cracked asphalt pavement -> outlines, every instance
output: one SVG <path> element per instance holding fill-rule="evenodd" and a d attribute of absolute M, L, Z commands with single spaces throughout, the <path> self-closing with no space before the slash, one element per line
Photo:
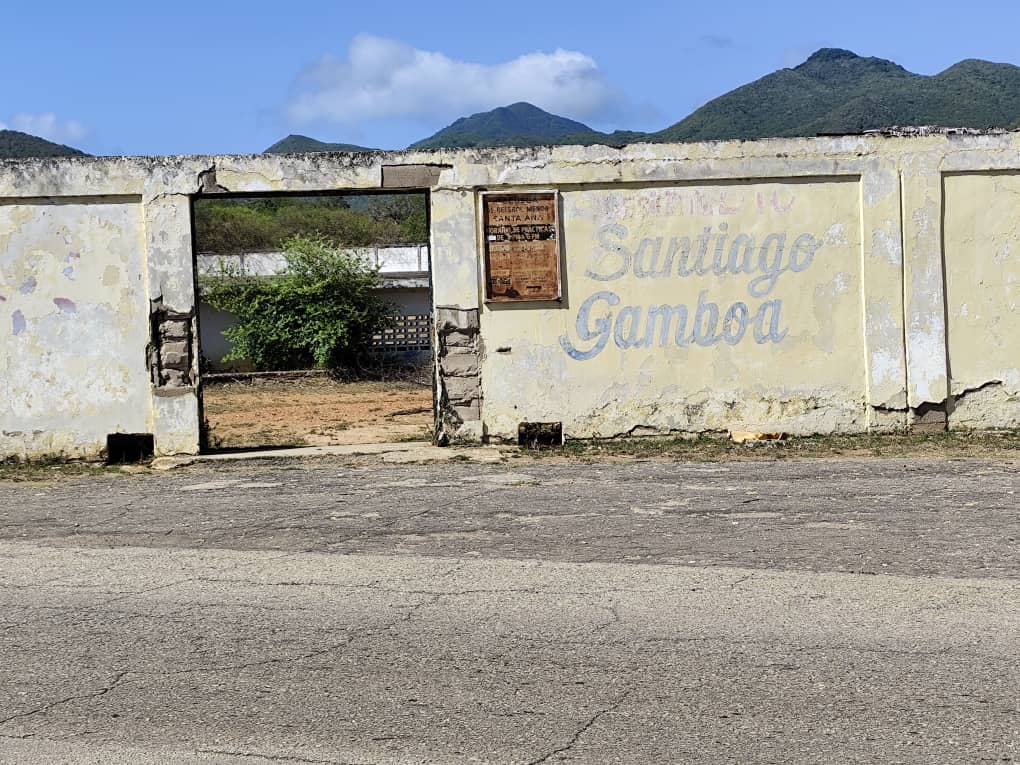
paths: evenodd
<path fill-rule="evenodd" d="M 0 763 L 557 763 L 967 763 L 1020 761 L 1020 590 L 1018 462 L 903 458 L 701 463 L 642 461 L 565 464 L 519 459 L 500 465 L 399 465 L 327 460 L 199 465 L 166 474 L 109 475 L 0 486 Z"/>

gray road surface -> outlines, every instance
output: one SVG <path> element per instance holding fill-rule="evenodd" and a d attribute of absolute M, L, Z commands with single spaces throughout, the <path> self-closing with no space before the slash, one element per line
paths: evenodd
<path fill-rule="evenodd" d="M 125 763 L 731 763 L 964 763 L 1020 761 L 1020 523 L 1017 462 L 901 459 L 697 464 L 664 463 L 389 466 L 322 461 L 201 466 L 167 474 L 100 477 L 38 485 L 0 485 L 0 762 Z"/>

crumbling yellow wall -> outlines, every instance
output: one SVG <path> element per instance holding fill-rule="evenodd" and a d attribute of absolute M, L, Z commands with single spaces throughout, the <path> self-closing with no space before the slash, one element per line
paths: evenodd
<path fill-rule="evenodd" d="M 515 439 L 521 422 L 561 422 L 567 437 L 744 429 L 813 433 L 923 428 L 1020 427 L 1020 318 L 1020 134 L 989 135 L 863 136 L 626 147 L 542 147 L 394 153 L 0 161 L 0 456 L 95 456 L 110 432 L 149 432 L 160 454 L 195 452 L 199 444 L 199 386 L 190 203 L 196 193 L 285 191 L 289 193 L 429 186 L 440 440 Z M 480 215 L 483 192 L 539 189 L 560 194 L 563 301 L 490 305 L 483 298 Z"/>
<path fill-rule="evenodd" d="M 872 136 L 632 147 L 618 152 L 599 148 L 542 150 L 469 175 L 476 190 L 473 210 L 456 196 L 455 172 L 444 176 L 444 206 L 454 202 L 458 230 L 475 232 L 476 289 L 472 295 L 460 278 L 444 299 L 459 310 L 479 310 L 482 345 L 479 420 L 462 424 L 464 436 L 514 440 L 521 422 L 561 422 L 566 437 L 743 429 L 780 430 L 798 434 L 913 429 L 1020 427 L 1017 327 L 1020 146 L 1018 134 L 941 134 L 918 137 Z M 556 189 L 562 199 L 563 303 L 486 304 L 479 242 L 480 192 Z M 460 234 L 453 263 L 463 273 L 468 257 Z M 433 261 L 442 269 L 445 241 L 439 240 Z M 780 243 L 787 261 L 774 259 Z"/>

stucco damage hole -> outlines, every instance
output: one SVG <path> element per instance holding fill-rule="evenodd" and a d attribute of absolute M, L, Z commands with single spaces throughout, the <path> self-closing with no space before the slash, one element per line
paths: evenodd
<path fill-rule="evenodd" d="M 950 426 L 955 429 L 992 430 L 1005 428 L 1010 429 L 1020 427 L 1020 391 L 1012 380 L 993 379 L 980 384 L 973 383 L 965 387 L 961 386 L 953 396 L 950 403 Z"/>
<path fill-rule="evenodd" d="M 202 194 L 211 194 L 228 193 L 229 189 L 218 184 L 215 165 L 208 170 L 199 173 L 198 182 L 199 192 Z"/>
<path fill-rule="evenodd" d="M 1000 380 L 992 380 L 974 387 L 966 388 L 953 396 L 954 403 L 959 403 L 969 396 L 976 394 L 1003 387 L 1003 382 Z"/>
<path fill-rule="evenodd" d="M 147 351 L 147 358 L 152 384 L 158 388 L 187 388 L 194 385 L 194 309 L 187 312 L 174 311 L 166 307 L 161 297 L 151 301 L 150 312 L 150 341 Z"/>
<path fill-rule="evenodd" d="M 400 165 L 382 165 L 381 170 L 381 181 L 380 185 L 384 188 L 429 188 L 438 185 L 442 170 L 452 168 L 450 164 L 402 164 Z"/>
<path fill-rule="evenodd" d="M 563 444 L 563 430 L 561 422 L 523 422 L 518 425 L 518 445 L 527 448 L 535 448 L 559 446 Z"/>
<path fill-rule="evenodd" d="M 899 405 L 891 402 L 887 402 L 882 404 L 872 404 L 871 409 L 876 412 L 886 414 L 902 414 L 910 410 L 906 405 Z"/>
<path fill-rule="evenodd" d="M 134 434 L 114 433 L 107 436 L 107 443 L 106 452 L 108 464 L 135 463 L 152 458 L 154 454 L 154 434 Z"/>
<path fill-rule="evenodd" d="M 940 432 L 946 430 L 948 419 L 947 403 L 943 402 L 923 402 L 913 409 L 913 421 L 910 426 L 912 431 L 921 432 Z"/>

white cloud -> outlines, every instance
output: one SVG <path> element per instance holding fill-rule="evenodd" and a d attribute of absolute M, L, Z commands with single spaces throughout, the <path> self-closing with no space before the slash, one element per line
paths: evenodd
<path fill-rule="evenodd" d="M 19 113 L 12 116 L 5 122 L 0 121 L 0 129 L 10 129 L 30 134 L 60 143 L 72 143 L 80 140 L 86 136 L 87 131 L 82 124 L 74 120 L 61 122 L 53 112 L 35 114 L 27 113 Z"/>
<path fill-rule="evenodd" d="M 344 59 L 326 54 L 308 68 L 298 80 L 296 93 L 286 108 L 292 123 L 304 124 L 320 119 L 354 127 L 365 120 L 400 117 L 448 119 L 524 100 L 546 110 L 578 119 L 597 117 L 608 111 L 616 95 L 595 61 L 583 53 L 559 49 L 551 53 L 532 52 L 502 63 L 491 65 L 459 61 L 439 52 L 418 49 L 396 40 L 364 34 L 355 36 Z"/>

